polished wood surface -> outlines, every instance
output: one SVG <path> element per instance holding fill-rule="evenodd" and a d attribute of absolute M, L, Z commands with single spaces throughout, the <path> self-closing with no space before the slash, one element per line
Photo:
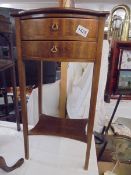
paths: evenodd
<path fill-rule="evenodd" d="M 85 18 L 89 18 L 94 19 L 95 17 L 95 19 L 99 17 L 107 17 L 105 16 L 109 15 L 109 11 L 97 11 L 88 9 L 76 8 L 68 8 L 56 7 L 53 7 L 49 8 L 43 8 L 30 10 L 22 11 L 15 13 L 12 14 L 12 16 L 16 17 L 20 17 L 20 19 L 24 19 L 37 18 L 43 18 L 55 16 L 59 17 L 57 16 L 64 17 L 62 16 L 70 17 L 74 17 L 74 16 L 76 17 L 80 15 L 81 17 Z"/>
<path fill-rule="evenodd" d="M 42 99 L 39 97 L 39 113 L 40 119 L 38 123 L 34 129 L 29 132 L 28 131 L 27 108 L 26 104 L 25 91 L 25 73 L 24 62 L 25 60 L 52 61 L 59 61 L 63 62 L 70 61 L 79 61 L 94 62 L 94 66 L 93 75 L 91 95 L 89 115 L 88 128 L 86 138 L 86 142 L 88 142 L 85 165 L 85 169 L 88 169 L 90 152 L 92 137 L 94 122 L 97 94 L 99 78 L 101 59 L 102 45 L 104 33 L 104 22 L 108 12 L 98 12 L 89 10 L 65 8 L 47 8 L 45 9 L 41 9 L 28 11 L 19 13 L 14 15 L 16 18 L 16 28 L 18 59 L 19 76 L 20 80 L 21 94 L 22 112 L 24 132 L 25 156 L 28 160 L 29 156 L 29 143 L 28 134 L 49 134 L 67 137 L 76 139 L 79 134 L 79 127 L 80 121 L 84 123 L 83 119 L 77 121 L 70 119 L 63 119 L 61 118 L 53 119 L 49 117 L 45 117 L 41 114 L 42 104 Z M 73 32 L 75 28 L 74 26 L 79 23 L 86 27 L 90 27 L 90 30 L 86 38 L 82 36 L 78 36 Z M 83 129 L 80 133 L 81 140 L 85 140 L 85 125 L 82 125 Z M 39 96 L 42 95 L 41 80 L 41 76 L 39 72 Z M 27 23 L 28 25 L 28 32 L 23 31 L 22 26 L 25 25 L 27 29 Z M 48 28 L 54 24 L 55 31 L 50 31 L 53 30 Z M 70 24 L 74 27 L 69 31 L 70 26 L 63 25 L 65 24 Z M 56 26 L 56 21 L 58 21 L 58 26 Z M 84 19 L 85 23 L 82 23 Z M 36 20 L 37 22 L 38 25 L 36 25 Z M 58 28 L 61 32 L 59 33 Z M 50 36 L 51 32 L 53 34 Z M 96 33 L 93 32 L 96 31 Z M 61 36 L 58 35 L 61 34 Z"/>
<path fill-rule="evenodd" d="M 45 115 L 41 115 L 40 118 L 40 119 L 36 126 L 31 130 L 29 132 L 30 135 L 51 135 L 65 137 L 81 141 L 86 143 L 87 139 L 86 133 L 86 129 L 87 119 L 82 119 L 84 120 L 78 119 L 74 119 L 58 118 L 50 116 Z"/>
<path fill-rule="evenodd" d="M 80 42 L 72 41 L 23 41 L 21 42 L 22 46 L 22 55 L 25 60 L 41 60 L 41 58 L 44 58 L 44 60 L 49 61 L 65 61 L 69 62 L 74 61 L 78 62 L 81 61 L 88 61 L 92 62 L 95 60 L 96 50 L 97 45 L 96 42 L 86 42 L 78 41 Z"/>
<path fill-rule="evenodd" d="M 43 19 L 36 19 L 22 20 L 21 23 L 22 40 L 64 40 L 72 40 L 95 41 L 97 40 L 98 24 L 98 20 L 96 19 L 87 19 L 69 18 L 47 18 Z M 89 30 L 88 37 L 82 37 L 76 33 L 76 30 L 79 25 L 80 25 L 88 29 Z M 29 27 L 32 26 L 32 28 Z"/>
<path fill-rule="evenodd" d="M 66 118 L 66 107 L 67 93 L 67 74 L 68 62 L 61 62 L 61 74 L 60 78 L 61 76 L 60 85 L 60 89 L 59 104 L 59 116 L 62 118 Z"/>

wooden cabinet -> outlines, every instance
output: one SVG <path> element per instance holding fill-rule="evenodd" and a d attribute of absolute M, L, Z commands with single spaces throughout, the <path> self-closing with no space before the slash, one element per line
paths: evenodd
<path fill-rule="evenodd" d="M 22 110 L 24 138 L 25 152 L 25 156 L 28 160 L 29 154 L 28 135 L 38 134 L 54 135 L 66 137 L 79 140 L 81 141 L 88 142 L 85 165 L 85 169 L 88 169 L 89 160 L 91 144 L 94 122 L 97 94 L 99 78 L 101 59 L 102 46 L 104 31 L 104 27 L 105 19 L 108 13 L 106 12 L 98 12 L 90 10 L 67 8 L 47 8 L 43 9 L 33 10 L 19 13 L 13 15 L 16 20 L 16 30 L 17 42 L 18 60 L 19 76 L 21 92 L 21 96 Z M 76 119 L 56 118 L 42 114 L 42 100 L 41 96 L 42 92 L 42 79 L 41 75 L 42 69 L 42 61 L 46 61 L 45 60 L 49 61 L 74 62 L 78 62 L 82 61 L 89 62 L 93 62 L 94 64 L 90 105 L 88 120 L 88 129 L 86 134 L 85 128 L 87 123 L 87 119 Z M 25 89 L 25 68 L 24 61 L 26 60 L 35 60 L 39 61 L 39 78 L 38 76 L 39 84 L 38 92 L 39 96 L 38 98 L 39 102 L 39 113 L 40 119 L 37 125 L 30 131 L 28 131 L 27 110 L 26 104 Z M 83 32 L 87 32 L 87 36 L 83 35 Z M 77 32 L 78 28 L 81 31 Z"/>

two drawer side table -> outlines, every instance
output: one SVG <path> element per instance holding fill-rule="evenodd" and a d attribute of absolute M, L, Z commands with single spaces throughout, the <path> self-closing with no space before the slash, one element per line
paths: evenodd
<path fill-rule="evenodd" d="M 88 169 L 89 160 L 91 144 L 94 122 L 96 103 L 100 69 L 101 59 L 102 46 L 104 33 L 104 28 L 105 20 L 109 12 L 98 12 L 90 10 L 81 9 L 73 8 L 45 8 L 36 10 L 24 11 L 13 15 L 16 21 L 16 37 L 17 43 L 18 61 L 19 75 L 21 94 L 22 113 L 24 138 L 25 154 L 26 159 L 30 158 L 29 157 L 29 142 L 28 135 L 43 135 L 41 134 L 61 136 L 86 142 L 88 142 L 86 156 L 85 165 L 85 169 Z M 42 68 L 42 61 L 46 61 L 73 62 L 93 62 L 94 64 L 91 95 L 89 115 L 88 120 L 88 129 L 86 134 L 85 129 L 87 121 L 86 119 L 76 119 L 56 118 L 51 116 L 47 116 L 42 113 L 42 74 L 41 76 Z M 26 86 L 25 81 L 26 78 L 25 73 L 25 64 L 24 66 L 26 60 L 33 60 L 38 62 L 39 69 L 38 70 L 38 77 L 39 83 L 38 92 L 39 110 L 39 114 L 40 118 L 38 123 L 32 130 L 28 131 L 27 107 L 26 104 L 26 95 L 25 90 Z M 81 28 L 85 27 L 83 28 L 88 30 L 87 38 L 83 36 Z M 76 30 L 81 30 L 77 33 Z"/>

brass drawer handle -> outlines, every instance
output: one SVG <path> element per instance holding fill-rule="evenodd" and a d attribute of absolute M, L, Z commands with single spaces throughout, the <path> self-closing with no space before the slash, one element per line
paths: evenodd
<path fill-rule="evenodd" d="M 58 31 L 59 28 L 58 23 L 57 25 L 56 23 L 52 25 L 52 30 L 54 31 Z"/>
<path fill-rule="evenodd" d="M 54 45 L 51 49 L 52 54 L 53 53 L 56 53 L 58 50 L 56 45 Z"/>

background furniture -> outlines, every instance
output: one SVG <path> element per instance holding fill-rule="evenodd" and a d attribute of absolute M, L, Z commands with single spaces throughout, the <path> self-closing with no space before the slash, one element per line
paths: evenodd
<path fill-rule="evenodd" d="M 23 9 L 5 8 L 0 7 L 0 15 L 6 17 L 7 21 L 10 22 L 12 29 L 12 35 L 13 53 L 13 57 L 15 61 L 16 77 L 16 85 L 19 86 L 18 74 L 17 63 L 17 59 L 16 44 L 15 27 L 14 19 L 9 15 L 12 13 L 13 13 L 21 11 Z M 44 84 L 51 83 L 55 82 L 56 78 L 57 64 L 56 62 L 44 62 L 43 65 L 43 82 Z M 36 63 L 34 62 L 26 62 L 25 68 L 26 72 L 26 84 L 27 86 L 31 86 L 33 85 L 38 86 L 37 76 L 36 72 L 37 70 Z M 3 38 L 1 36 L 0 41 L 0 57 L 3 58 L 3 57 L 6 58 L 9 54 L 9 49 L 7 41 Z M 7 71 L 4 74 L 4 76 L 6 80 L 6 85 L 7 87 L 11 87 L 12 85 L 11 79 L 11 75 L 9 70 L 5 70 Z M 3 79 L 1 73 L 0 76 L 0 88 L 2 88 L 5 86 L 5 82 Z"/>
<path fill-rule="evenodd" d="M 108 102 L 109 104 L 111 97 L 113 100 L 113 98 L 117 99 L 118 97 L 116 96 L 120 94 L 118 93 L 120 92 L 116 91 L 117 82 L 117 78 L 118 72 L 116 66 L 117 62 L 118 64 L 118 59 L 116 55 L 115 56 L 116 51 L 117 53 L 115 43 L 116 45 L 116 41 L 128 41 L 130 37 L 129 33 L 130 25 L 130 9 L 127 5 L 121 4 L 123 5 L 118 5 L 114 7 L 111 11 L 110 17 L 109 20 L 108 35 L 108 40 L 110 44 L 110 49 L 108 61 L 109 61 L 108 67 L 108 71 L 107 80 L 105 91 L 105 102 Z M 123 94 L 122 100 L 123 99 L 131 99 L 131 95 L 129 94 Z"/>
<path fill-rule="evenodd" d="M 112 94 L 117 95 L 121 95 L 119 94 L 126 95 L 131 95 L 131 58 L 130 60 L 131 54 L 131 43 L 128 39 L 128 41 L 122 41 L 116 40 L 118 41 L 114 41 L 114 47 L 112 52 L 112 56 L 110 62 L 111 69 L 110 71 L 110 75 L 112 78 L 110 80 L 110 89 L 112 93 Z"/>
<path fill-rule="evenodd" d="M 20 124 L 19 115 L 18 102 L 16 94 L 16 86 L 15 71 L 15 67 L 13 59 L 12 51 L 12 47 L 11 30 L 11 26 L 9 22 L 4 16 L 0 16 L 0 37 L 2 37 L 8 42 L 9 48 L 9 55 L 10 59 L 0 59 L 0 73 L 6 70 L 6 69 L 10 69 L 11 73 L 12 82 L 13 88 L 14 97 L 15 113 L 17 124 L 17 130 L 20 130 Z M 1 155 L 0 157 L 0 169 L 1 167 L 4 171 L 9 172 L 17 168 L 23 164 L 24 160 L 23 158 L 19 159 L 12 167 L 8 167 L 3 157 Z M 5 104 L 8 105 L 8 103 L 6 103 L 7 98 L 7 94 L 5 94 Z M 6 115 L 9 115 L 7 110 L 7 112 L 4 117 L 9 117 Z M 4 87 L 5 89 L 7 88 L 5 87 Z"/>
<path fill-rule="evenodd" d="M 85 169 L 88 169 L 88 165 L 89 161 L 90 151 L 92 136 L 94 122 L 95 110 L 99 77 L 101 59 L 102 41 L 103 41 L 105 17 L 107 16 L 108 12 L 102 12 L 90 11 L 81 9 L 61 8 L 46 8 L 44 9 L 27 11 L 15 14 L 14 14 L 16 21 L 16 36 L 17 40 L 18 62 L 20 84 L 21 92 L 22 112 L 24 132 L 25 156 L 28 160 L 29 156 L 28 134 L 34 135 L 48 134 L 62 136 L 71 138 L 83 141 L 88 142 L 85 165 Z M 85 125 L 86 127 L 87 120 L 76 120 L 61 118 L 56 118 L 42 114 L 41 106 L 42 102 L 41 96 L 42 92 L 42 60 L 51 61 L 69 62 L 73 61 L 80 62 L 78 61 L 93 62 L 94 64 L 92 87 L 89 117 L 87 135 L 86 134 Z M 38 61 L 39 81 L 39 88 L 38 92 L 39 96 L 39 113 L 40 119 L 38 123 L 35 128 L 28 132 L 27 109 L 26 105 L 25 82 L 25 67 L 24 62 L 28 60 L 33 60 Z M 83 33 L 88 33 L 87 37 L 83 37 Z M 85 28 L 79 28 L 79 25 L 83 27 Z M 78 34 L 76 31 L 77 28 Z M 89 29 L 89 33 L 87 32 Z"/>
<path fill-rule="evenodd" d="M 0 117 L 3 118 L 7 118 L 12 116 L 9 114 L 8 107 L 7 88 L 6 79 L 4 72 L 8 69 L 10 70 L 11 80 L 13 88 L 13 97 L 15 112 L 15 116 L 17 124 L 17 130 L 20 130 L 20 119 L 18 105 L 18 101 L 16 93 L 16 84 L 15 69 L 15 65 L 13 57 L 13 47 L 11 31 L 11 24 L 4 16 L 0 16 L 0 37 L 4 38 L 7 44 L 9 49 L 9 53 L 6 58 L 0 59 L 0 70 L 3 76 L 3 80 L 4 82 L 2 91 L 4 92 L 5 106 L 5 114 L 2 114 L 4 115 Z"/>
<path fill-rule="evenodd" d="M 5 65 L 4 63 L 6 62 L 10 54 L 9 42 L 11 41 L 12 46 L 12 52 L 14 64 L 15 70 L 14 68 L 15 76 L 15 82 L 16 86 L 19 86 L 18 74 L 17 63 L 17 57 L 16 46 L 15 39 L 16 41 L 15 33 L 15 29 L 14 20 L 10 15 L 10 13 L 17 12 L 19 11 L 19 9 L 7 8 L 0 8 L 1 22 L 4 26 L 2 25 L 0 27 L 2 31 L 4 29 L 4 31 L 5 32 L 1 32 L 0 41 L 0 58 L 1 58 L 4 59 L 3 61 L 0 59 L 1 63 L 1 66 Z M 4 68 L 4 72 L 3 69 L 0 73 L 0 93 L 2 104 L 0 104 L 0 119 L 3 120 L 14 122 L 18 119 L 18 124 L 17 129 L 20 130 L 21 114 L 20 116 L 16 118 L 17 117 L 19 113 L 15 116 L 15 102 L 14 93 L 12 93 L 12 85 L 13 87 L 12 80 L 12 75 L 10 69 L 5 70 L 5 66 Z M 55 62 L 44 62 L 43 65 L 43 84 L 52 83 L 56 81 L 56 79 L 57 63 Z M 34 62 L 27 62 L 26 65 L 26 85 L 30 87 L 30 89 L 38 86 L 37 76 L 36 72 L 37 70 L 36 63 Z M 5 25 L 6 25 L 7 28 L 7 24 L 12 26 L 11 27 L 11 33 L 10 33 L 6 30 L 4 28 Z M 20 100 L 19 103 L 19 112 L 21 109 L 20 104 Z M 5 16 L 5 19 L 1 18 Z M 3 101 L 4 98 L 4 103 Z"/>
<path fill-rule="evenodd" d="M 118 98 L 114 109 L 108 124 L 107 127 L 104 127 L 102 134 L 107 134 L 110 128 L 115 115 L 120 102 L 123 96 L 131 95 L 131 62 L 130 58 L 131 52 L 131 42 L 129 41 L 114 41 L 114 46 L 113 50 L 111 63 L 112 67 L 111 72 L 111 77 L 113 77 L 111 83 L 112 87 L 112 91 L 114 95 L 118 94 Z M 103 146 L 98 157 L 98 159 L 100 159 L 105 149 L 107 144 L 106 139 L 103 139 Z M 114 130 L 114 134 L 116 134 L 115 132 Z M 118 132 L 117 134 L 119 134 Z M 123 134 L 124 136 L 124 133 Z"/>

